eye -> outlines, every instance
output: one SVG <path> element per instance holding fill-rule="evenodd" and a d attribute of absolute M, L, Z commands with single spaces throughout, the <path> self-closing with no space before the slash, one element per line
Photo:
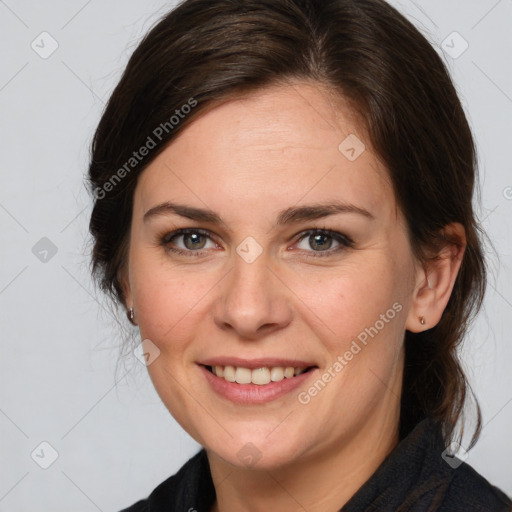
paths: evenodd
<path fill-rule="evenodd" d="M 300 238 L 297 247 L 302 250 L 319 253 L 312 256 L 323 256 L 323 253 L 331 254 L 346 249 L 344 248 L 353 247 L 353 241 L 346 236 L 340 233 L 323 229 L 316 229 L 305 232 Z M 312 250 L 307 247 L 300 247 L 301 243 L 310 247 Z M 333 242 L 335 244 L 333 249 Z"/>
<path fill-rule="evenodd" d="M 219 247 L 211 238 L 207 232 L 200 229 L 181 229 L 165 235 L 161 238 L 161 243 L 167 250 L 181 254 L 194 255 L 202 255 L 202 251 L 207 249 Z M 208 242 L 210 242 L 211 246 L 208 246 Z"/>
<path fill-rule="evenodd" d="M 160 238 L 160 244 L 168 251 L 187 256 L 202 256 L 210 249 L 220 248 L 220 246 L 213 240 L 208 232 L 201 229 L 183 228 L 166 234 Z M 298 249 L 308 252 L 312 256 L 328 256 L 338 252 L 347 248 L 353 247 L 353 241 L 347 236 L 337 232 L 324 229 L 313 229 L 302 233 L 296 245 Z M 300 244 L 308 245 L 309 247 L 300 247 Z"/>

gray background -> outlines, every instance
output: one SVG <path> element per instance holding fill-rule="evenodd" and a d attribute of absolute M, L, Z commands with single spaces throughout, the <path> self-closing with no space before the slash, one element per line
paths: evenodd
<path fill-rule="evenodd" d="M 37 511 L 116 511 L 147 495 L 154 487 L 178 469 L 199 447 L 175 422 L 155 393 L 144 366 L 134 356 L 117 366 L 119 344 L 128 331 L 120 330 L 102 296 L 95 290 L 88 273 L 88 224 L 91 202 L 83 183 L 91 137 L 105 103 L 140 37 L 174 3 L 154 0 L 72 0 L 46 1 L 0 0 L 0 43 L 2 47 L 0 73 L 0 229 L 1 235 L 0 298 L 1 355 L 0 362 L 0 512 Z M 468 461 L 493 483 L 512 495 L 512 384 L 510 331 L 512 327 L 512 222 L 511 124 L 512 116 L 512 2 L 508 0 L 453 0 L 411 1 L 392 2 L 427 35 L 449 64 L 477 139 L 481 165 L 482 207 L 477 210 L 497 252 L 489 251 L 491 267 L 490 283 L 484 309 L 464 348 L 463 357 L 483 409 L 485 424 L 480 442 L 470 453 Z M 46 470 L 39 465 L 51 462 L 51 448 L 40 444 L 47 441 L 59 456 Z M 53 44 L 59 47 L 48 56 Z"/>

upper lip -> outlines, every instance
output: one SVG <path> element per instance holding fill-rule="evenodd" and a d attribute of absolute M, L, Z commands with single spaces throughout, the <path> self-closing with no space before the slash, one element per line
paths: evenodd
<path fill-rule="evenodd" d="M 206 366 L 227 366 L 242 367 L 250 369 L 254 369 L 264 367 L 284 367 L 305 368 L 313 366 L 317 366 L 313 363 L 301 360 L 277 358 L 264 358 L 246 359 L 234 357 L 224 357 L 219 357 L 209 358 L 199 362 L 199 364 Z"/>

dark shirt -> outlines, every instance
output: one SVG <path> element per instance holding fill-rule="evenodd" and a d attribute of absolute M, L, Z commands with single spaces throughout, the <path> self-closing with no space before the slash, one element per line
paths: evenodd
<path fill-rule="evenodd" d="M 375 472 L 340 510 L 340 512 L 506 512 L 512 511 L 512 501 L 501 491 L 486 480 L 467 464 L 452 458 L 449 463 L 442 457 L 445 447 L 441 434 L 433 421 L 427 419 L 419 423 L 392 451 Z M 175 474 L 156 487 L 147 499 L 139 501 L 122 512 L 210 512 L 215 500 L 215 493 L 206 453 L 203 448 Z"/>

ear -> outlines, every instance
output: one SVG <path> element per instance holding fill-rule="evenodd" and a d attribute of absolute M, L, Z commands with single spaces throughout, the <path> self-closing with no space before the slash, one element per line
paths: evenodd
<path fill-rule="evenodd" d="M 449 301 L 463 258 L 466 246 L 466 239 L 464 227 L 459 223 L 452 223 L 445 226 L 440 235 L 447 241 L 436 258 L 428 262 L 423 266 L 418 266 L 412 300 L 412 304 L 406 322 L 406 329 L 415 333 L 430 329 L 437 325 Z M 423 318 L 425 323 L 421 324 L 420 318 Z"/>
<path fill-rule="evenodd" d="M 117 275 L 118 277 L 118 281 L 122 289 L 124 298 L 124 305 L 126 309 L 133 307 L 133 299 L 132 295 L 131 288 L 129 281 L 128 271 L 125 264 L 125 267 L 119 271 Z"/>
<path fill-rule="evenodd" d="M 133 297 L 130 284 L 128 273 L 125 266 L 125 268 L 118 272 L 118 281 L 121 287 L 123 294 L 124 300 L 123 304 L 126 310 L 128 320 L 134 326 L 138 325 L 137 321 L 134 318 L 134 310 L 130 311 L 130 308 L 133 308 Z"/>

